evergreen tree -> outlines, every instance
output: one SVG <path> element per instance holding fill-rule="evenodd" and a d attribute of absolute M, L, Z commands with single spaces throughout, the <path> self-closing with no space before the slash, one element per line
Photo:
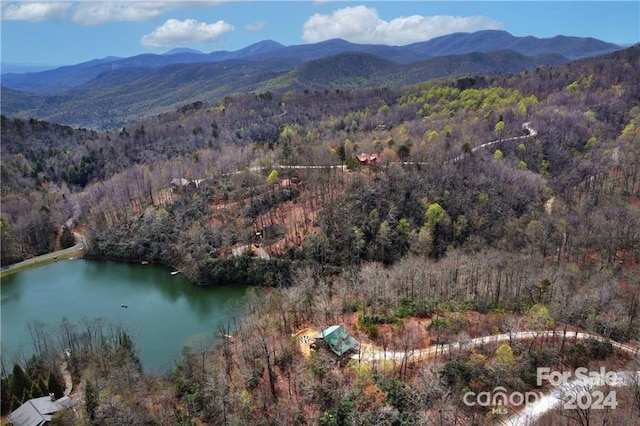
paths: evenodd
<path fill-rule="evenodd" d="M 95 411 L 99 404 L 99 394 L 97 390 L 92 381 L 87 380 L 85 390 L 85 407 L 89 420 L 93 421 L 95 418 Z"/>
<path fill-rule="evenodd" d="M 12 394 L 10 392 L 9 382 L 8 379 L 2 378 L 0 381 L 0 385 L 1 405 L 0 412 L 5 413 L 9 411 L 11 406 L 11 398 Z"/>
<path fill-rule="evenodd" d="M 117 350 L 117 356 L 121 359 L 123 363 L 128 362 L 133 362 L 135 365 L 137 370 L 140 372 L 142 371 L 142 365 L 136 353 L 135 345 L 133 341 L 127 333 L 122 331 L 118 338 L 119 340 Z"/>
<path fill-rule="evenodd" d="M 56 399 L 61 398 L 64 394 L 64 388 L 54 373 L 50 371 L 47 382 L 48 386 L 48 393 L 54 393 Z"/>
<path fill-rule="evenodd" d="M 12 390 L 12 394 L 22 402 L 25 400 L 21 399 L 25 393 L 25 390 L 28 395 L 31 388 L 31 380 L 25 370 L 18 364 L 14 364 L 11 379 L 12 384 L 11 388 Z"/>
<path fill-rule="evenodd" d="M 62 234 L 60 238 L 60 245 L 62 249 L 65 249 L 71 247 L 76 244 L 75 243 L 75 237 L 73 233 L 68 226 L 64 226 L 62 230 Z"/>
<path fill-rule="evenodd" d="M 45 396 L 43 395 L 48 395 L 48 387 L 46 382 L 44 378 L 41 375 L 38 380 L 38 386 L 40 393 L 40 395 Z"/>
<path fill-rule="evenodd" d="M 22 403 L 24 403 L 31 399 L 32 397 L 31 393 L 29 388 L 25 388 L 22 395 L 21 400 Z"/>
<path fill-rule="evenodd" d="M 30 389 L 30 393 L 32 398 L 37 398 L 46 395 L 46 394 L 42 392 L 38 385 L 38 383 L 37 381 L 33 381 Z"/>
<path fill-rule="evenodd" d="M 15 395 L 13 395 L 11 399 L 10 410 L 11 413 L 21 406 L 21 402 L 17 396 Z"/>

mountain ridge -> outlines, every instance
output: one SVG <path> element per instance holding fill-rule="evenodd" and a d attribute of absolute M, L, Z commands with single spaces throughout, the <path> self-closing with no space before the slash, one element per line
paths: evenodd
<path fill-rule="evenodd" d="M 118 128 L 128 123 L 153 116 L 192 102 L 200 101 L 211 102 L 236 93 L 299 90 L 350 89 L 379 86 L 384 87 L 407 85 L 435 78 L 474 74 L 492 74 L 515 73 L 547 64 L 562 64 L 569 61 L 558 54 L 530 57 L 511 51 L 504 51 L 435 57 L 411 64 L 399 64 L 367 53 L 347 52 L 330 57 L 317 59 L 295 66 L 279 58 L 256 62 L 244 60 L 194 64 L 175 64 L 160 68 L 123 68 L 110 70 L 80 86 L 69 90 L 62 94 L 44 95 L 3 88 L 3 114 L 42 119 L 56 123 L 103 129 Z"/>
<path fill-rule="evenodd" d="M 109 57 L 34 73 L 11 73 L 3 74 L 2 85 L 10 88 L 46 94 L 56 94 L 72 88 L 77 87 L 104 72 L 119 68 L 147 67 L 152 68 L 182 63 L 195 63 L 218 62 L 235 59 L 243 59 L 261 61 L 278 57 L 299 65 L 307 61 L 354 51 L 371 54 L 402 64 L 418 62 L 436 56 L 505 50 L 512 50 L 528 56 L 550 53 L 557 53 L 570 59 L 597 55 L 622 48 L 620 46 L 595 39 L 564 36 L 556 36 L 552 38 L 537 38 L 532 36 L 518 37 L 501 30 L 485 30 L 471 33 L 454 33 L 419 42 L 401 46 L 394 46 L 378 44 L 355 44 L 342 39 L 331 39 L 316 43 L 285 46 L 273 40 L 264 40 L 235 51 L 215 51 L 204 53 L 192 50 L 182 51 L 180 47 L 177 52 L 170 54 L 156 54 L 146 53 L 125 58 Z"/>
<path fill-rule="evenodd" d="M 594 52 L 619 50 L 616 45 L 592 39 L 561 37 L 540 41 L 534 37 L 516 37 L 504 31 L 484 31 L 475 33 L 459 33 L 405 46 L 359 45 L 340 39 L 333 39 L 312 44 L 285 46 L 268 39 L 234 52 L 218 51 L 205 54 L 188 51 L 165 55 L 142 54 L 129 58 L 106 58 L 44 72 L 21 75 L 3 75 L 2 114 L 25 118 L 36 118 L 69 125 L 101 129 L 115 128 L 196 101 L 212 102 L 234 93 L 298 90 L 352 89 L 378 86 L 385 87 L 412 84 L 434 78 L 475 74 L 493 74 L 516 73 L 543 65 L 558 65 L 569 62 L 570 58 L 558 52 L 574 55 Z M 505 47 L 491 49 L 500 44 L 508 46 L 517 46 L 518 50 Z"/>

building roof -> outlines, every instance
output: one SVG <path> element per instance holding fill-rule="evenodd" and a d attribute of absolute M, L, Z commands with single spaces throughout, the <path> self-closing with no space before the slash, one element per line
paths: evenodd
<path fill-rule="evenodd" d="M 181 187 L 189 185 L 192 182 L 184 178 L 175 178 L 171 180 L 171 185 L 175 187 Z"/>
<path fill-rule="evenodd" d="M 73 405 L 70 398 L 66 396 L 54 401 L 52 401 L 50 396 L 42 396 L 44 397 L 34 398 L 29 400 L 11 413 L 8 417 L 10 424 L 16 426 L 39 426 L 51 421 L 51 418 L 54 413 L 64 408 L 69 408 Z"/>
<path fill-rule="evenodd" d="M 373 164 L 377 163 L 380 159 L 378 154 L 376 153 L 361 153 L 356 156 L 360 163 L 363 164 Z"/>
<path fill-rule="evenodd" d="M 316 335 L 316 339 L 324 339 L 333 352 L 340 356 L 352 349 L 357 345 L 357 341 L 351 337 L 341 325 L 332 325 Z"/>

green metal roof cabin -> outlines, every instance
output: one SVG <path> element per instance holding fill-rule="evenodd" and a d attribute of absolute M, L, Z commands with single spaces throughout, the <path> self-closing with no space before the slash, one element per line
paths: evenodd
<path fill-rule="evenodd" d="M 349 335 L 341 325 L 332 325 L 316 335 L 316 339 L 323 339 L 334 353 L 340 356 L 352 349 L 357 345 L 357 341 Z"/>

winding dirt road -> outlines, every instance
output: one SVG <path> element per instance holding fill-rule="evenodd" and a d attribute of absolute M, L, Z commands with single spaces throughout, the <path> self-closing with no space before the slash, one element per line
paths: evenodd
<path fill-rule="evenodd" d="M 436 345 L 432 345 L 426 348 L 409 350 L 410 351 L 384 351 L 374 346 L 366 345 L 362 345 L 358 353 L 351 356 L 351 359 L 367 362 L 390 360 L 422 361 L 437 356 L 448 354 L 455 351 L 465 351 L 475 347 L 481 347 L 485 345 L 497 344 L 517 340 L 526 340 L 542 338 L 562 338 L 563 330 L 546 330 L 544 331 L 531 331 L 499 334 L 471 339 L 466 342 L 445 343 Z M 610 342 L 614 348 L 635 355 L 640 354 L 640 347 L 608 340 L 601 336 L 583 332 L 566 332 L 565 339 L 569 340 L 580 340 L 593 339 Z"/>
<path fill-rule="evenodd" d="M 351 358 L 360 362 L 393 361 L 423 361 L 438 356 L 442 356 L 457 351 L 465 351 L 475 347 L 481 347 L 485 345 L 498 344 L 515 340 L 546 339 L 561 339 L 563 335 L 563 330 L 546 330 L 498 334 L 471 339 L 465 342 L 459 342 L 434 345 L 425 348 L 406 351 L 386 351 L 371 345 L 361 345 L 358 353 L 351 356 Z M 521 426 L 530 426 L 548 412 L 560 406 L 566 400 L 568 393 L 578 394 L 594 386 L 583 379 L 571 381 L 562 386 L 554 388 L 551 392 L 533 403 L 526 406 L 523 410 L 508 417 L 496 420 L 496 425 Z M 564 338 L 568 341 L 573 341 L 591 339 L 610 342 L 614 348 L 621 351 L 637 357 L 640 355 L 640 347 L 635 345 L 619 343 L 591 333 L 579 332 L 572 331 L 565 334 Z M 640 381 L 640 372 L 629 371 L 613 372 L 617 382 L 615 386 L 628 386 Z"/>

